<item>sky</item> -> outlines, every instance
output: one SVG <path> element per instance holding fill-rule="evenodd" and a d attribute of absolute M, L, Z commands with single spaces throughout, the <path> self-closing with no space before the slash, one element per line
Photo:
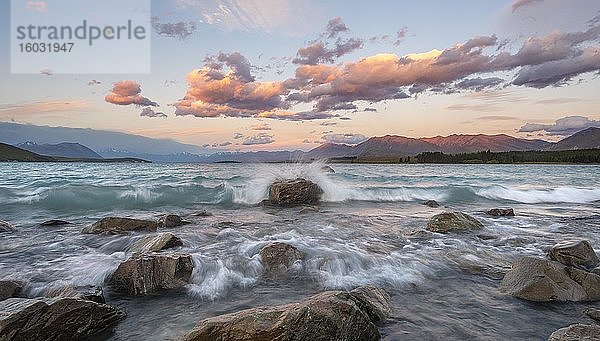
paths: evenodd
<path fill-rule="evenodd" d="M 422 137 L 456 134 L 506 134 L 519 137 L 555 140 L 591 126 L 600 126 L 600 2 L 596 0 L 521 0 L 407 1 L 244 0 L 152 0 L 149 16 L 151 31 L 150 72 L 145 74 L 59 73 L 51 65 L 33 74 L 11 74 L 11 51 L 10 2 L 0 1 L 0 121 L 42 125 L 88 128 L 119 131 L 204 146 L 210 150 L 256 150 L 311 149 L 325 142 L 357 144 L 372 136 L 395 135 Z M 16 0 L 12 1 L 41 17 L 52 15 L 57 0 L 38 1 Z M 106 61 L 141 62 L 142 54 L 115 52 L 107 53 Z M 85 68 L 85 57 L 78 61 Z"/>

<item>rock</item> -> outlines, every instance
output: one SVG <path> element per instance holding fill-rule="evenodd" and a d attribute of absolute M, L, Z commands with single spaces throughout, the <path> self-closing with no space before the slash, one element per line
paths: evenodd
<path fill-rule="evenodd" d="M 318 213 L 319 211 L 319 207 L 315 206 L 307 206 L 302 208 L 301 208 L 299 212 L 300 214 L 313 213 Z"/>
<path fill-rule="evenodd" d="M 136 252 L 141 253 L 156 252 L 175 247 L 184 245 L 180 238 L 169 232 L 145 236 L 135 241 L 128 249 L 129 252 Z"/>
<path fill-rule="evenodd" d="M 16 298 L 11 298 L 0 302 L 0 340 L 22 341 L 37 340 L 58 340 L 62 341 L 77 340 L 87 337 L 107 329 L 126 316 L 124 312 L 117 308 L 104 304 L 99 304 L 91 301 L 72 298 L 40 298 L 36 299 Z"/>
<path fill-rule="evenodd" d="M 325 172 L 326 173 L 335 173 L 335 170 L 331 167 L 327 165 L 324 165 L 326 166 L 321 167 L 321 171 Z"/>
<path fill-rule="evenodd" d="M 437 201 L 433 200 L 428 200 L 426 201 L 422 204 L 430 207 L 435 208 L 439 207 L 439 203 Z"/>
<path fill-rule="evenodd" d="M 502 217 L 515 216 L 514 211 L 512 208 L 493 208 L 495 209 L 491 209 L 486 212 L 488 215 L 493 216 Z"/>
<path fill-rule="evenodd" d="M 591 318 L 595 320 L 600 321 L 600 309 L 593 308 L 589 308 L 585 310 L 585 314 L 587 315 Z"/>
<path fill-rule="evenodd" d="M 2 280 L 4 281 L 0 281 L 0 301 L 13 297 L 17 297 L 22 291 L 24 287 L 24 285 L 22 282 L 10 280 Z"/>
<path fill-rule="evenodd" d="M 131 231 L 144 231 L 155 232 L 157 229 L 157 223 L 153 221 L 128 218 L 111 217 L 107 217 L 89 226 L 85 227 L 82 231 L 83 233 L 94 234 L 122 234 Z"/>
<path fill-rule="evenodd" d="M 279 180 L 274 182 L 269 188 L 269 204 L 279 206 L 315 205 L 319 202 L 324 191 L 316 184 L 310 181 L 299 178 L 294 180 Z"/>
<path fill-rule="evenodd" d="M 550 259 L 557 261 L 565 265 L 574 267 L 586 270 L 590 270 L 597 266 L 600 262 L 600 261 L 589 242 L 585 240 L 572 240 L 570 241 L 565 241 L 555 244 L 548 253 Z"/>
<path fill-rule="evenodd" d="M 586 325 L 577 323 L 564 328 L 562 328 L 552 333 L 548 339 L 548 341 L 574 341 L 583 340 L 596 341 L 600 340 L 600 325 Z"/>
<path fill-rule="evenodd" d="M 135 254 L 126 261 L 120 264 L 117 269 L 112 275 L 109 282 L 116 290 L 128 293 L 134 295 L 143 295 L 162 290 L 179 288 L 184 286 L 189 283 L 194 265 L 193 264 L 192 257 L 188 254 Z"/>
<path fill-rule="evenodd" d="M 260 254 L 264 268 L 267 272 L 273 274 L 286 272 L 296 261 L 303 260 L 306 255 L 293 246 L 285 243 L 277 242 L 266 246 L 261 249 Z"/>
<path fill-rule="evenodd" d="M 5 221 L 0 220 L 0 232 L 9 232 L 14 230 L 14 226 L 9 223 Z"/>
<path fill-rule="evenodd" d="M 185 224 L 188 222 L 183 221 L 181 217 L 177 215 L 173 214 L 169 214 L 164 216 L 159 219 L 158 226 L 162 228 L 171 228 L 180 226 Z"/>
<path fill-rule="evenodd" d="M 429 239 L 434 237 L 434 235 L 432 232 L 422 229 L 413 229 L 403 234 L 403 235 L 406 239 L 413 240 L 420 240 Z"/>
<path fill-rule="evenodd" d="M 534 301 L 591 301 L 600 299 L 600 276 L 592 273 L 566 266 L 558 262 L 537 258 L 529 257 L 525 257 L 518 260 L 513 264 L 512 269 L 507 272 L 501 283 L 500 290 L 513 296 L 527 300 Z"/>
<path fill-rule="evenodd" d="M 388 293 L 382 289 L 374 286 L 362 286 L 350 291 L 350 293 L 363 311 L 368 315 L 372 322 L 377 324 L 382 322 L 392 314 L 392 310 L 391 299 Z"/>
<path fill-rule="evenodd" d="M 435 215 L 429 219 L 427 226 L 428 231 L 442 233 L 455 232 L 459 232 L 477 229 L 480 229 L 484 226 L 478 220 L 468 215 L 461 212 L 446 212 Z"/>
<path fill-rule="evenodd" d="M 359 290 L 354 292 L 328 291 L 312 296 L 301 302 L 277 306 L 268 306 L 249 309 L 233 313 L 210 318 L 200 321 L 192 331 L 183 338 L 188 341 L 212 340 L 216 341 L 233 340 L 255 341 L 262 340 L 300 340 L 323 341 L 329 340 L 364 341 L 379 340 L 381 336 L 370 316 L 378 316 L 374 313 L 378 304 L 365 303 L 363 299 L 375 297 L 380 300 L 381 292 L 365 288 L 366 292 Z M 384 303 L 386 311 L 388 307 Z"/>
<path fill-rule="evenodd" d="M 71 223 L 67 221 L 55 219 L 51 219 L 53 220 L 48 220 L 41 223 L 40 222 L 40 226 L 55 226 L 70 225 Z"/>
<path fill-rule="evenodd" d="M 212 216 L 213 214 L 209 212 L 204 209 L 194 214 L 193 215 L 193 216 L 204 217 Z"/>
<path fill-rule="evenodd" d="M 89 285 L 85 286 L 79 286 L 67 285 L 60 287 L 51 289 L 46 293 L 45 297 L 52 298 L 56 297 L 69 298 L 75 298 L 80 299 L 87 300 L 98 303 L 106 303 L 102 287 L 98 286 Z"/>
<path fill-rule="evenodd" d="M 591 270 L 591 272 L 595 274 L 600 275 L 600 266 L 597 267 Z"/>

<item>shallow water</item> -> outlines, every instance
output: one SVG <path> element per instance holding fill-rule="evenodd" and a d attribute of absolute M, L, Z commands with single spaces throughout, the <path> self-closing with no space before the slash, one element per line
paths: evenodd
<path fill-rule="evenodd" d="M 181 215 L 192 224 L 169 230 L 183 239 L 184 246 L 174 250 L 193 254 L 195 266 L 192 283 L 186 289 L 140 298 L 129 298 L 105 288 L 108 302 L 128 310 L 128 317 L 110 333 L 95 338 L 101 340 L 175 340 L 204 318 L 260 305 L 293 302 L 327 289 L 348 289 L 365 284 L 381 285 L 393 295 L 394 315 L 380 328 L 385 340 L 426 339 L 544 339 L 556 329 L 574 322 L 592 322 L 582 312 L 588 306 L 600 307 L 598 303 L 545 304 L 525 302 L 502 294 L 497 290 L 503 273 L 513 260 L 524 255 L 543 256 L 550 245 L 567 238 L 586 238 L 598 249 L 600 242 L 600 166 L 540 165 L 333 165 L 336 174 L 324 174 L 319 170 L 322 165 L 258 164 L 132 164 L 0 163 L 0 218 L 17 225 L 17 232 L 0 234 L 0 279 L 13 278 L 28 281 L 28 295 L 42 295 L 47 289 L 68 283 L 101 285 L 128 255 L 124 251 L 129 244 L 143 235 L 103 236 L 80 234 L 81 228 L 101 218 L 114 215 L 156 219 L 167 212 Z M 277 177 L 290 178 L 302 176 L 317 182 L 326 192 L 319 212 L 299 214 L 300 208 L 278 209 L 255 205 L 266 197 L 268 185 Z M 284 241 L 307 253 L 307 258 L 289 278 L 264 278 L 258 251 L 272 241 Z M 486 228 L 474 233 L 416 238 L 409 232 L 424 228 L 429 217 L 445 210 L 461 210 L 481 220 Z M 514 207 L 516 218 L 492 218 L 481 212 L 494 207 Z M 75 224 L 61 227 L 38 227 L 39 222 L 50 219 L 65 219 Z M 441 203 L 441 208 L 430 208 L 420 203 L 431 198 Z M 197 217 L 192 214 L 204 209 L 214 214 L 209 217 Z"/>

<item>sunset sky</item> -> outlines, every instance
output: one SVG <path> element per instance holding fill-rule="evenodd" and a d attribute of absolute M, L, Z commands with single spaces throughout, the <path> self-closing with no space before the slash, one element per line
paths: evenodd
<path fill-rule="evenodd" d="M 51 66 L 35 75 L 10 74 L 10 9 L 7 0 L 0 3 L 0 20 L 3 33 L 0 38 L 0 121 L 121 131 L 152 137 L 168 138 L 217 150 L 250 150 L 311 149 L 324 142 L 358 143 L 368 137 L 390 134 L 418 137 L 464 133 L 507 134 L 522 137 L 555 140 L 581 128 L 600 125 L 600 0 L 391 1 L 241 0 L 152 0 L 151 74 L 59 74 Z M 52 1 L 22 1 L 43 16 L 52 14 Z M 112 57 L 135 60 L 135 54 Z"/>

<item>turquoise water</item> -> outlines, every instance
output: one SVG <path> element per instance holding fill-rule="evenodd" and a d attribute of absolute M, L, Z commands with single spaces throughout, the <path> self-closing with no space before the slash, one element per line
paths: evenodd
<path fill-rule="evenodd" d="M 166 213 L 177 213 L 192 223 L 170 231 L 181 237 L 185 244 L 178 251 L 192 254 L 196 265 L 192 283 L 184 290 L 131 300 L 105 287 L 109 302 L 127 309 L 129 317 L 101 339 L 126 340 L 134 339 L 157 340 L 177 339 L 202 318 L 259 305 L 293 302 L 325 289 L 350 289 L 361 284 L 376 284 L 391 292 L 396 312 L 381 329 L 385 339 L 545 339 L 553 330 L 577 321 L 588 323 L 582 309 L 599 304 L 533 304 L 502 295 L 497 289 L 503 273 L 515 258 L 526 255 L 544 256 L 548 247 L 563 239 L 586 238 L 598 249 L 600 245 L 600 166 L 547 165 L 332 165 L 336 174 L 321 173 L 321 165 L 261 164 L 124 164 L 0 163 L 0 218 L 17 226 L 17 232 L 0 234 L 0 278 L 13 278 L 28 281 L 28 295 L 40 295 L 50 288 L 68 283 L 104 285 L 105 280 L 128 255 L 123 250 L 142 234 L 118 236 L 83 235 L 79 230 L 102 217 L 115 215 L 155 219 Z M 302 176 L 317 182 L 325 190 L 320 212 L 300 213 L 300 208 L 276 209 L 256 205 L 266 197 L 268 185 L 276 178 L 291 178 Z M 308 255 L 291 279 L 264 279 L 258 253 L 263 246 L 275 240 L 293 244 Z M 486 226 L 480 233 L 415 237 L 410 232 L 424 228 L 429 217 L 445 210 L 459 210 L 475 216 Z M 517 217 L 493 219 L 482 212 L 495 207 L 514 207 Z M 69 226 L 42 228 L 37 225 L 47 219 L 63 219 L 75 223 Z M 431 198 L 441 203 L 441 208 L 430 208 L 420 203 Z M 192 215 L 204 209 L 214 214 L 208 218 Z"/>

